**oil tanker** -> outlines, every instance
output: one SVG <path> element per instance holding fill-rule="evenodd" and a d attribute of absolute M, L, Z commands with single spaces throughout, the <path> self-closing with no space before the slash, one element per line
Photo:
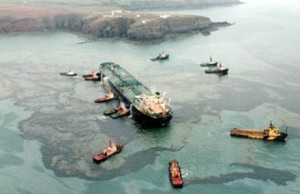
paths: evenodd
<path fill-rule="evenodd" d="M 172 118 L 173 113 L 172 109 L 169 105 L 169 100 L 165 98 L 165 92 L 151 90 L 134 77 L 125 69 L 119 65 L 112 62 L 106 62 L 100 64 L 99 69 L 100 75 L 101 73 L 101 78 L 106 86 L 125 103 L 126 107 L 130 109 L 130 112 L 133 118 L 141 125 L 158 125 L 162 126 L 167 124 Z"/>

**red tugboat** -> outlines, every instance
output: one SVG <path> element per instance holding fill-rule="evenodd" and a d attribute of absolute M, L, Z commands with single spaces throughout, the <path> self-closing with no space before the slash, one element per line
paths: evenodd
<path fill-rule="evenodd" d="M 120 102 L 120 104 L 118 104 L 115 108 L 111 110 L 107 110 L 102 113 L 106 116 L 112 117 L 110 118 L 116 119 L 122 117 L 131 115 L 130 114 L 130 112 L 126 107 L 124 103 L 125 102 Z"/>
<path fill-rule="evenodd" d="M 123 149 L 124 145 L 120 144 L 116 144 L 111 142 L 111 139 L 109 142 L 109 147 L 107 147 L 107 148 L 103 150 L 103 152 L 96 154 L 93 156 L 93 161 L 99 163 L 104 161 L 115 154 L 119 153 Z"/>
<path fill-rule="evenodd" d="M 114 95 L 110 90 L 109 93 L 104 95 L 103 97 L 95 99 L 95 101 L 93 102 L 97 103 L 101 103 L 109 101 L 113 99 L 114 99 L 115 96 Z"/>
<path fill-rule="evenodd" d="M 181 170 L 177 160 L 174 159 L 169 162 L 169 175 L 170 181 L 173 187 L 178 188 L 184 187 L 183 186 L 183 182 L 184 184 L 182 177 Z"/>

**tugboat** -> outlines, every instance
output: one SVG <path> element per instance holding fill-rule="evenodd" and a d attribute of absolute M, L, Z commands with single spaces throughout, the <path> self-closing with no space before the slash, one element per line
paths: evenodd
<path fill-rule="evenodd" d="M 169 54 L 165 54 L 163 51 L 160 53 L 159 54 L 157 57 L 153 58 L 151 58 L 151 61 L 164 60 L 169 59 Z"/>
<path fill-rule="evenodd" d="M 114 99 L 114 94 L 110 89 L 107 95 L 106 93 L 103 97 L 95 99 L 95 101 L 93 102 L 97 103 L 101 103 L 110 101 Z"/>
<path fill-rule="evenodd" d="M 220 63 L 219 67 L 215 68 L 209 68 L 205 70 L 205 73 L 210 74 L 208 73 L 222 74 L 223 74 L 223 75 L 228 73 L 229 69 L 225 67 Z"/>
<path fill-rule="evenodd" d="M 123 149 L 124 145 L 120 144 L 116 144 L 111 142 L 111 140 L 109 140 L 109 147 L 108 147 L 105 149 L 100 153 L 94 155 L 93 157 L 93 161 L 99 163 L 104 161 L 109 158 L 115 154 L 119 153 Z"/>
<path fill-rule="evenodd" d="M 141 125 L 145 125 L 162 126 L 166 124 L 171 120 L 173 112 L 169 105 L 169 101 L 164 98 L 165 93 L 151 90 L 135 78 L 127 71 L 119 65 L 109 62 L 100 64 L 100 72 L 103 77 L 104 85 L 108 85 L 108 87 L 112 89 L 113 93 L 117 95 L 124 103 L 126 108 L 130 110 L 130 113 L 137 122 Z"/>
<path fill-rule="evenodd" d="M 212 58 L 213 57 L 210 57 L 210 61 L 209 62 L 201 63 L 200 66 L 205 67 L 215 66 L 219 63 L 217 61 L 213 61 Z"/>
<path fill-rule="evenodd" d="M 231 136 L 249 138 L 254 139 L 258 139 L 270 141 L 285 141 L 285 139 L 288 135 L 287 133 L 281 132 L 280 132 L 279 128 L 273 125 L 271 121 L 269 127 L 261 131 L 262 130 L 252 129 L 243 129 L 235 128 L 231 129 L 230 134 Z"/>
<path fill-rule="evenodd" d="M 182 188 L 184 183 L 184 181 L 183 181 L 180 167 L 178 161 L 174 159 L 169 162 L 169 178 L 171 183 L 173 187 L 178 188 Z"/>
<path fill-rule="evenodd" d="M 111 110 L 107 110 L 102 113 L 106 116 L 108 116 L 114 119 L 126 116 L 129 116 L 130 114 L 129 108 L 128 110 L 123 102 L 119 102 L 121 103 L 115 107 L 115 108 Z"/>
<path fill-rule="evenodd" d="M 95 71 L 92 71 L 91 73 L 83 75 L 82 76 L 85 80 L 86 81 L 100 81 L 100 73 Z"/>

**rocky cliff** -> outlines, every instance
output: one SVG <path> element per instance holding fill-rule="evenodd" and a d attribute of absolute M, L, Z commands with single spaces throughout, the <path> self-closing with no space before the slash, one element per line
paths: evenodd
<path fill-rule="evenodd" d="M 98 38 L 108 38 L 119 37 L 137 41 L 149 41 L 162 39 L 170 35 L 190 33 L 193 32 L 200 32 L 209 33 L 209 31 L 214 30 L 221 23 L 213 23 L 208 17 L 198 16 L 176 15 L 168 15 L 142 14 L 134 12 L 123 11 L 103 12 L 95 12 L 86 14 L 70 12 L 65 10 L 48 11 L 52 14 L 45 14 L 45 11 L 38 12 L 38 7 L 28 7 L 24 9 L 23 6 L 23 13 L 26 9 L 30 13 L 30 9 L 34 9 L 38 14 L 28 15 L 24 16 L 23 14 L 7 15 L 0 14 L 0 33 L 25 32 L 48 31 L 66 31 L 88 35 Z M 226 22 L 222 25 L 229 25 Z"/>
<path fill-rule="evenodd" d="M 163 19 L 158 17 L 150 19 L 141 21 L 143 22 L 134 22 L 129 28 L 127 32 L 128 39 L 139 40 L 146 40 L 161 39 L 169 35 L 176 34 L 180 34 L 187 33 L 204 30 L 210 27 L 212 23 L 209 18 L 205 17 L 197 16 L 184 16 L 174 15 Z"/>

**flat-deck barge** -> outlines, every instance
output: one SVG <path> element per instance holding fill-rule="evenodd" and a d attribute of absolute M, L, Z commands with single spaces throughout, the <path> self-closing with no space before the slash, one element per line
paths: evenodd
<path fill-rule="evenodd" d="M 288 134 L 284 132 L 280 132 L 279 128 L 274 126 L 271 122 L 269 126 L 269 127 L 263 130 L 251 129 L 243 129 L 235 128 L 231 129 L 230 134 L 231 136 L 248 138 L 253 139 L 258 139 L 270 141 L 284 141 Z"/>

